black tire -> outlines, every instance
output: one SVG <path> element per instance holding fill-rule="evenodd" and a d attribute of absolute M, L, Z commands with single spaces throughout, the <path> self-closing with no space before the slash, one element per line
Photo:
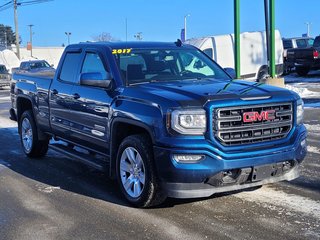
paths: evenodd
<path fill-rule="evenodd" d="M 28 110 L 22 113 L 19 123 L 19 131 L 21 144 L 24 152 L 28 157 L 35 158 L 39 158 L 45 156 L 48 150 L 49 138 L 45 140 L 39 140 L 38 134 L 38 130 L 36 124 L 34 120 L 33 114 L 31 110 Z M 24 143 L 23 134 L 24 130 L 23 129 L 23 124 L 24 120 L 29 122 L 30 124 L 30 130 L 32 133 L 32 139 L 30 142 L 30 148 L 26 147 Z"/>
<path fill-rule="evenodd" d="M 299 76 L 307 76 L 307 75 L 310 70 L 310 68 L 308 67 L 296 67 L 296 71 Z"/>
<path fill-rule="evenodd" d="M 117 179 L 122 193 L 127 200 L 133 205 L 137 207 L 144 208 L 155 206 L 161 204 L 166 198 L 166 196 L 162 190 L 158 177 L 156 173 L 153 159 L 153 155 L 152 146 L 148 137 L 144 135 L 133 135 L 125 138 L 120 145 L 118 150 L 116 166 Z M 123 172 L 120 167 L 121 158 L 127 148 L 136 150 L 140 155 L 143 163 L 144 173 L 144 177 L 145 181 L 140 195 L 136 197 L 131 196 L 125 189 L 124 184 L 122 181 L 122 177 L 124 178 L 127 176 L 123 176 Z M 134 187 L 132 184 L 132 188 Z"/>
<path fill-rule="evenodd" d="M 264 70 L 260 70 L 258 74 L 258 77 L 257 82 L 261 83 L 265 83 L 268 77 L 269 77 L 268 70 L 266 69 L 262 69 Z"/>

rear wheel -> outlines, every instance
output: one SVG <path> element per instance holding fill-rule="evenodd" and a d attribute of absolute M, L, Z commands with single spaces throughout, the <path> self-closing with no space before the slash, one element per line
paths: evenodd
<path fill-rule="evenodd" d="M 306 76 L 308 73 L 310 69 L 309 67 L 296 67 L 296 71 L 299 76 Z"/>
<path fill-rule="evenodd" d="M 166 197 L 161 188 L 159 180 L 156 174 L 153 159 L 152 145 L 147 137 L 143 135 L 133 135 L 125 138 L 122 142 L 119 148 L 117 158 L 117 178 L 121 191 L 127 200 L 132 204 L 138 207 L 149 207 L 161 204 L 165 199 Z"/>
<path fill-rule="evenodd" d="M 34 120 L 32 112 L 30 110 L 26 110 L 22 115 L 19 122 L 20 136 L 20 138 L 23 150 L 28 157 L 37 158 L 44 156 L 47 153 L 49 140 L 48 139 L 44 140 L 39 140 L 37 127 Z"/>

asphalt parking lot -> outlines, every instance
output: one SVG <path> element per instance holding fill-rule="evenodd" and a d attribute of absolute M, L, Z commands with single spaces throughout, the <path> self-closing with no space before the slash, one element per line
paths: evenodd
<path fill-rule="evenodd" d="M 320 239 L 320 107 L 305 108 L 305 123 L 309 131 L 308 144 L 308 154 L 301 168 L 301 177 L 291 182 L 284 182 L 263 186 L 262 188 L 217 195 L 204 199 L 181 200 L 169 199 L 161 206 L 151 209 L 135 209 L 128 205 L 121 196 L 116 183 L 106 178 L 104 174 L 91 169 L 49 150 L 47 157 L 39 160 L 29 160 L 22 152 L 17 132 L 16 123 L 8 120 L 9 98 L 9 89 L 0 90 L 0 239 L 108 239 L 269 239 Z"/>

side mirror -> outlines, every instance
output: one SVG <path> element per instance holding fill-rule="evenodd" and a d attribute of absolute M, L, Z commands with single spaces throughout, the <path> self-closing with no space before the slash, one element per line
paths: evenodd
<path fill-rule="evenodd" d="M 87 73 L 81 73 L 80 78 L 80 85 L 93 86 L 97 87 L 108 88 L 111 82 L 111 77 L 110 73 L 106 72 L 104 78 L 101 72 L 89 72 Z"/>
<path fill-rule="evenodd" d="M 54 64 L 52 64 L 49 66 L 53 68 L 54 66 Z"/>
<path fill-rule="evenodd" d="M 236 74 L 235 69 L 231 68 L 224 68 L 225 71 L 232 79 L 236 79 Z"/>

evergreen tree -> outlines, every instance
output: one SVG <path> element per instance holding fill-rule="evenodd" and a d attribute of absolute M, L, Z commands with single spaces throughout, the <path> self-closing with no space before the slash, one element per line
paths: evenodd
<path fill-rule="evenodd" d="M 0 24 L 0 45 L 5 45 L 6 42 L 7 44 L 7 46 L 11 46 L 11 44 L 15 44 L 16 42 L 15 33 L 13 31 L 11 26 L 6 26 L 2 24 Z"/>

